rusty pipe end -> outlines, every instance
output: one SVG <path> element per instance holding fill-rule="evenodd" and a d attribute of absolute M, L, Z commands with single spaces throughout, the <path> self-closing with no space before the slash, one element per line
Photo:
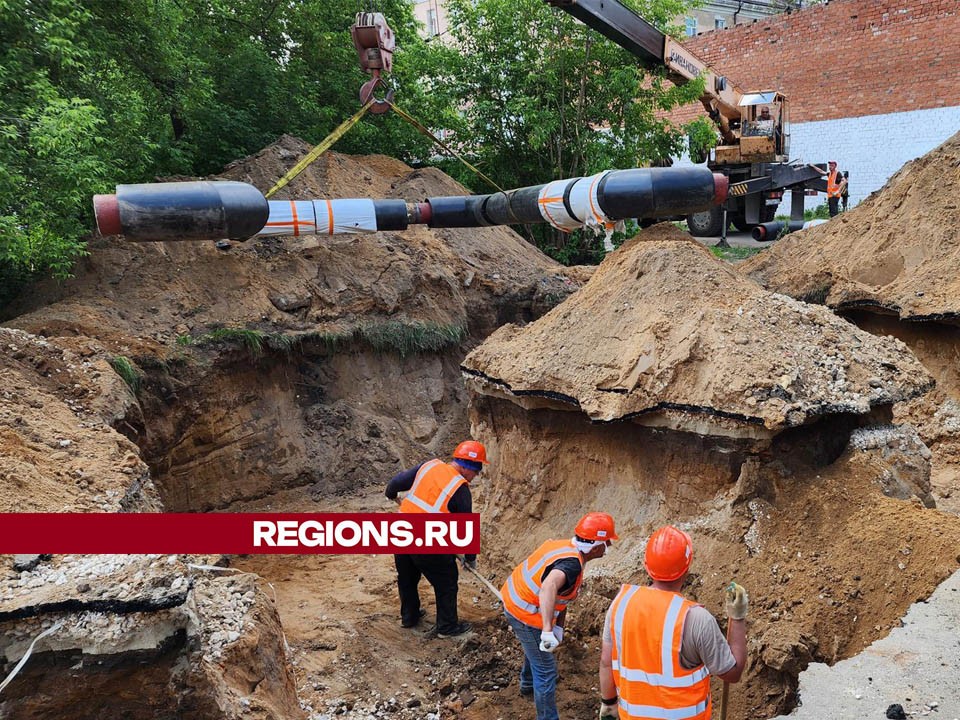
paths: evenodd
<path fill-rule="evenodd" d="M 717 204 L 722 204 L 727 200 L 729 188 L 729 178 L 725 175 L 721 173 L 713 173 L 715 198 L 714 202 Z"/>
<path fill-rule="evenodd" d="M 430 224 L 433 218 L 432 206 L 428 201 L 416 203 L 416 215 L 417 219 L 411 222 L 418 224 Z"/>
<path fill-rule="evenodd" d="M 122 234 L 119 206 L 117 195 L 113 194 L 99 194 L 93 196 L 93 204 L 96 223 L 98 231 L 101 236 L 118 235 Z"/>

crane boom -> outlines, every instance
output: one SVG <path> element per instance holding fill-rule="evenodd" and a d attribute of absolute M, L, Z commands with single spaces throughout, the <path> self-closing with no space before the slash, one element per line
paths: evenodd
<path fill-rule="evenodd" d="M 731 182 L 730 193 L 724 207 L 738 227 L 746 227 L 771 220 L 785 191 L 789 189 L 793 196 L 792 212 L 802 219 L 804 189 L 818 188 L 824 171 L 813 165 L 794 166 L 789 163 L 790 128 L 788 99 L 777 90 L 744 93 L 679 42 L 662 32 L 618 0 L 543 0 L 548 4 L 564 11 L 634 55 L 646 67 L 665 67 L 669 79 L 676 85 L 682 85 L 696 79 L 703 79 L 704 88 L 700 101 L 720 132 L 722 143 L 711 152 L 707 167 L 726 174 Z M 714 209 L 703 218 L 692 215 L 687 218 L 688 227 L 704 235 L 725 233 L 726 223 L 718 209 Z"/>
<path fill-rule="evenodd" d="M 662 32 L 629 8 L 616 0 L 545 0 L 549 4 L 563 10 L 606 37 L 635 56 L 648 67 L 666 67 L 669 79 L 679 86 L 701 77 L 704 81 L 704 93 L 700 99 L 711 118 L 717 123 L 726 142 L 735 142 L 730 127 L 730 120 L 739 121 L 741 116 L 739 101 L 743 93 L 680 43 Z"/>

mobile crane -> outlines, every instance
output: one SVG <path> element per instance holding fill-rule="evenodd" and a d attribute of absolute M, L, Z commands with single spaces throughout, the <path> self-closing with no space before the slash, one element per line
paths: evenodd
<path fill-rule="evenodd" d="M 726 218 L 743 231 L 773 219 L 784 193 L 792 192 L 792 220 L 802 220 L 805 189 L 825 190 L 826 165 L 794 164 L 789 163 L 790 128 L 788 99 L 779 91 L 743 92 L 677 41 L 662 32 L 617 0 L 543 0 L 549 4 L 563 10 L 625 49 L 649 67 L 666 67 L 670 81 L 680 85 L 702 77 L 705 88 L 700 100 L 709 116 L 716 124 L 720 135 L 720 143 L 709 158 L 690 157 L 695 162 L 707 162 L 709 169 L 729 177 L 729 193 L 725 204 L 685 217 L 691 234 L 705 236 L 726 235 Z"/>

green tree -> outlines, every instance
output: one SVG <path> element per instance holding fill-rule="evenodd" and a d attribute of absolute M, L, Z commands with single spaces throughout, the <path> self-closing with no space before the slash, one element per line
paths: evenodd
<path fill-rule="evenodd" d="M 538 184 L 550 179 L 586 175 L 608 168 L 632 167 L 681 153 L 685 135 L 664 117 L 665 111 L 698 98 L 703 88 L 699 82 L 677 88 L 668 82 L 663 68 L 644 69 L 633 56 L 562 11 L 539 0 L 450 0 L 448 5 L 453 43 L 446 51 L 445 75 L 435 78 L 434 92 L 445 96 L 447 107 L 460 109 L 446 120 L 464 149 L 504 188 Z M 627 2 L 654 26 L 667 27 L 688 5 L 682 0 L 652 0 L 637 2 Z M 524 228 L 559 258 L 581 260 L 583 253 L 564 253 L 568 241 L 584 243 L 546 228 Z"/>
<path fill-rule="evenodd" d="M 202 175 L 219 172 L 226 163 L 260 149 L 286 132 L 316 143 L 359 107 L 358 90 L 366 78 L 359 69 L 349 32 L 358 5 L 353 0 L 89 0 L 0 0 L 0 213 L 0 303 L 21 283 L 40 274 L 69 275 L 75 259 L 85 252 L 83 239 L 92 225 L 91 194 L 111 191 L 116 183 L 149 181 L 166 174 Z M 395 81 L 404 104 L 417 108 L 430 103 L 417 77 L 428 73 L 432 55 L 417 35 L 411 6 L 407 0 L 382 0 L 380 7 L 398 34 Z M 412 160 L 428 155 L 429 142 L 395 116 L 367 118 L 336 147 L 347 152 L 380 152 Z"/>

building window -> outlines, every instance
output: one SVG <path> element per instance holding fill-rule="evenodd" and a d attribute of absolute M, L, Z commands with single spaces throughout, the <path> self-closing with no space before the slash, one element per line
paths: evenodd
<path fill-rule="evenodd" d="M 715 16 L 715 29 L 724 29 L 726 26 L 726 19 L 723 17 Z"/>
<path fill-rule="evenodd" d="M 693 17 L 685 17 L 685 26 L 686 36 L 691 37 L 697 35 L 697 19 Z"/>
<path fill-rule="evenodd" d="M 429 9 L 427 15 L 427 28 L 428 36 L 436 36 L 439 32 L 437 20 L 437 11 L 434 9 Z"/>

